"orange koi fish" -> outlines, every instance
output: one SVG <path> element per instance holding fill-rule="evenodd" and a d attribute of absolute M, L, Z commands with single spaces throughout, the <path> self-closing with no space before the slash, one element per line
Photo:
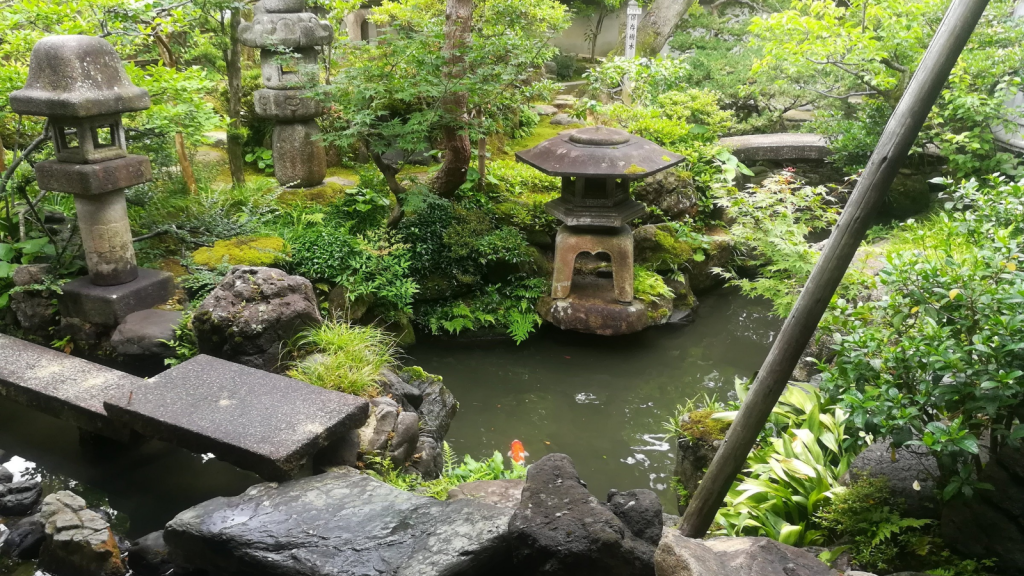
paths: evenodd
<path fill-rule="evenodd" d="M 511 458 L 513 462 L 520 465 L 524 465 L 526 457 L 530 455 L 526 451 L 522 442 L 517 439 L 511 443 L 511 448 L 507 455 Z"/>

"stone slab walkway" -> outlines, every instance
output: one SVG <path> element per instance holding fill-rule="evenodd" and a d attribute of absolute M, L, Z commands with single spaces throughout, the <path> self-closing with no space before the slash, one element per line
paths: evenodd
<path fill-rule="evenodd" d="M 299 381 L 204 355 L 200 355 L 137 386 L 129 402 L 127 395 L 113 396 L 104 404 L 111 416 L 126 423 L 144 435 L 172 443 L 197 453 L 213 453 L 220 459 L 256 473 L 266 479 L 277 480 L 289 478 L 318 450 L 347 431 L 359 428 L 368 418 L 369 403 L 363 399 L 313 386 Z"/>
<path fill-rule="evenodd" d="M 144 381 L 140 378 L 16 338 L 0 334 L 0 394 L 20 404 L 74 424 L 78 427 L 122 441 L 127 441 L 130 436 L 130 427 L 109 417 L 103 405 L 105 400 L 120 399 L 127 400 L 134 390 L 140 389 Z"/>
<path fill-rule="evenodd" d="M 723 138 L 719 140 L 720 144 L 730 149 L 735 156 L 742 162 L 749 162 L 763 160 L 825 160 L 832 154 L 824 137 L 815 134 L 797 133 L 778 133 L 773 134 L 749 135 Z"/>

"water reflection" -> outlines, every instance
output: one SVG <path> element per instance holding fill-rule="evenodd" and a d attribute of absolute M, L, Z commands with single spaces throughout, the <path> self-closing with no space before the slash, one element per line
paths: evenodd
<path fill-rule="evenodd" d="M 447 439 L 457 452 L 480 456 L 499 450 L 504 455 L 513 439 L 520 439 L 531 454 L 528 463 L 554 451 L 569 454 L 593 493 L 602 499 L 608 490 L 647 487 L 657 491 L 672 512 L 676 508 L 668 487 L 676 454 L 666 439 L 665 422 L 670 420 L 676 405 L 704 392 L 724 397 L 732 391 L 735 376 L 748 376 L 759 368 L 782 321 L 770 316 L 770 303 L 747 299 L 729 290 L 702 297 L 695 324 L 684 328 L 662 327 L 624 338 L 593 337 L 550 330 L 519 345 L 427 342 L 410 349 L 411 362 L 441 376 L 460 402 L 460 410 Z"/>

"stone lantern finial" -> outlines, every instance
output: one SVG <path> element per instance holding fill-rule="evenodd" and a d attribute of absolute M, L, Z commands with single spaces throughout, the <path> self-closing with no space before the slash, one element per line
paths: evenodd
<path fill-rule="evenodd" d="M 130 82 L 114 47 L 101 38 L 85 36 L 50 36 L 38 41 L 32 51 L 28 78 L 24 88 L 10 93 L 10 106 L 18 114 L 48 117 L 57 159 L 39 162 L 35 167 L 37 182 L 41 190 L 73 194 L 89 276 L 65 285 L 61 303 L 62 314 L 98 324 L 117 323 L 129 313 L 162 303 L 173 294 L 173 281 L 168 274 L 148 271 L 142 276 L 136 264 L 124 189 L 152 180 L 149 158 L 128 154 L 121 114 L 146 109 L 151 105 L 148 93 Z M 105 291 L 98 287 L 116 287 Z"/>

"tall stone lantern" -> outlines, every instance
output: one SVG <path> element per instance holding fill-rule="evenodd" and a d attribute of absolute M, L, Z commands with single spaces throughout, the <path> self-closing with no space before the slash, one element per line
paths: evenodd
<path fill-rule="evenodd" d="M 315 119 L 322 114 L 320 103 L 299 87 L 319 81 L 316 46 L 329 45 L 333 39 L 333 30 L 329 23 L 320 20 L 313 14 L 305 12 L 305 0 L 261 0 L 255 4 L 253 22 L 240 24 L 239 39 L 243 45 L 260 49 L 262 79 L 265 87 L 254 94 L 254 102 L 257 114 L 261 117 L 275 121 L 272 141 L 275 175 L 281 186 L 298 187 L 316 186 L 322 183 L 326 174 L 326 154 L 319 137 L 320 131 Z"/>
<path fill-rule="evenodd" d="M 50 36 L 37 41 L 31 54 L 29 72 L 25 88 L 10 93 L 10 106 L 18 114 L 48 117 L 56 158 L 39 163 L 34 167 L 40 190 L 73 194 L 89 275 L 67 283 L 59 300 L 62 315 L 101 325 L 116 325 L 128 314 L 166 302 L 174 293 L 173 279 L 169 273 L 137 268 L 125 197 L 125 189 L 152 180 L 150 161 L 146 156 L 128 154 L 121 114 L 148 109 L 151 101 L 147 92 L 131 83 L 114 48 L 104 39 L 86 36 Z"/>
<path fill-rule="evenodd" d="M 604 252 L 611 256 L 615 298 L 624 305 L 633 302 L 633 238 L 628 222 L 644 214 L 644 206 L 630 197 L 630 183 L 679 164 L 685 158 L 668 151 L 647 140 L 618 129 L 598 126 L 564 132 L 527 150 L 516 153 L 517 160 L 533 167 L 548 175 L 562 177 L 561 196 L 544 205 L 546 211 L 565 223 L 556 235 L 552 298 L 563 299 L 569 296 L 576 257 L 582 252 L 595 253 Z"/>

